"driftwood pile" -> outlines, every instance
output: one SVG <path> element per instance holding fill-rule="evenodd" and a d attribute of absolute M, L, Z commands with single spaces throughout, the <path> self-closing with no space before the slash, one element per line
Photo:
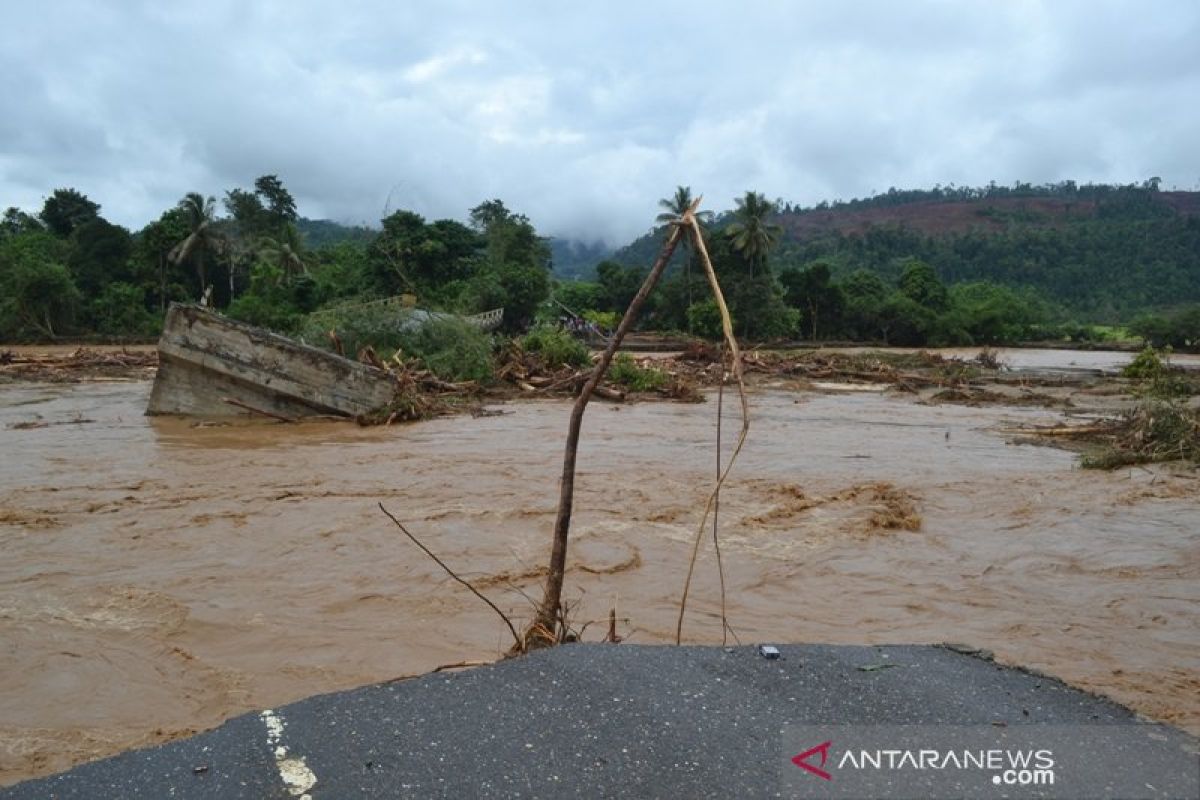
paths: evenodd
<path fill-rule="evenodd" d="M 68 353 L 48 353 L 30 354 L 9 350 L 0 350 L 0 381 L 20 381 L 66 383 L 75 383 L 98 379 L 109 380 L 125 378 L 130 379 L 143 379 L 158 366 L 158 357 L 155 351 L 130 351 L 124 348 L 119 351 L 103 351 L 80 347 Z"/>
<path fill-rule="evenodd" d="M 512 342 L 501 353 L 495 379 L 502 385 L 506 385 L 527 394 L 555 394 L 577 396 L 591 376 L 593 368 L 581 369 L 568 365 L 550 366 L 540 354 L 525 352 L 517 342 Z M 596 386 L 594 394 L 603 399 L 619 402 L 626 398 L 626 393 L 616 386 L 601 383 Z"/>

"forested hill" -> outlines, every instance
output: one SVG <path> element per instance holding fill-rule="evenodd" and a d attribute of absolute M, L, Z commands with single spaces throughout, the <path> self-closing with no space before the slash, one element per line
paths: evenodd
<path fill-rule="evenodd" d="M 1098 321 L 1124 320 L 1141 311 L 1200 301 L 1200 192 L 1160 191 L 1156 179 L 1126 186 L 1060 184 L 894 191 L 868 198 L 803 208 L 779 201 L 773 220 L 783 232 L 768 261 L 773 272 L 825 262 L 836 279 L 865 268 L 894 283 L 907 259 L 916 258 L 931 264 L 945 283 L 985 281 L 1032 289 L 1073 314 Z M 612 259 L 631 266 L 651 264 L 662 236 L 655 231 L 618 250 Z M 719 231 L 730 218 L 722 213 L 711 226 Z"/>

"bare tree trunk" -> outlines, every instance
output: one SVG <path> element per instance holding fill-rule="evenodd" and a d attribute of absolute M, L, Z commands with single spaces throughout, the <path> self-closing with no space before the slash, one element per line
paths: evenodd
<path fill-rule="evenodd" d="M 560 500 L 554 529 L 552 550 L 544 595 L 535 620 L 526 636 L 526 646 L 535 647 L 553 644 L 559 620 L 570 524 L 573 505 L 573 495 L 577 450 L 583 414 L 594 390 L 602 379 L 623 339 L 635 320 L 646 298 L 657 283 L 679 242 L 685 234 L 685 225 L 676 224 L 643 284 L 631 302 L 599 361 L 575 402 L 570 419 L 560 486 Z"/>
<path fill-rule="evenodd" d="M 694 253 L 689 248 L 685 248 L 689 250 L 685 264 L 687 293 L 687 311 L 689 311 L 694 303 L 692 285 L 692 262 L 694 258 Z M 693 327 L 691 315 L 685 312 L 688 334 L 693 334 Z"/>

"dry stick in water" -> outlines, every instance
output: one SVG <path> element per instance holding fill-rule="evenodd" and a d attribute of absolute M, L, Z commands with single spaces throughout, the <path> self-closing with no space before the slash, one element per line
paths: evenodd
<path fill-rule="evenodd" d="M 542 602 L 535 620 L 526 633 L 525 646 L 547 646 L 555 643 L 555 632 L 558 628 L 571 516 L 577 452 L 583 414 L 593 393 L 605 374 L 617 349 L 636 318 L 646 298 L 657 283 L 683 235 L 683 225 L 692 220 L 701 198 L 697 198 L 682 217 L 681 224 L 674 226 L 656 261 L 637 294 L 631 302 L 601 357 L 576 400 L 571 412 L 560 486 L 560 499 L 555 523 L 549 570 Z"/>
<path fill-rule="evenodd" d="M 722 647 L 727 644 L 728 634 L 734 633 L 727 620 L 726 587 L 718 533 L 719 529 L 719 519 L 720 499 L 718 486 L 713 505 L 713 516 L 712 537 L 718 570 L 720 589 L 722 629 Z M 721 368 L 718 392 L 716 435 L 716 481 L 721 481 L 722 423 L 724 384 L 727 378 L 725 369 L 726 349 L 723 341 L 721 353 Z"/>
<path fill-rule="evenodd" d="M 732 359 L 733 371 L 737 381 L 742 415 L 742 427 L 734 450 L 726 467 L 719 475 L 716 485 L 710 495 L 695 538 L 681 600 L 676 635 L 676 645 L 681 643 L 682 629 L 690 587 L 699 550 L 708 517 L 716 502 L 723 484 L 739 455 L 747 437 L 749 426 L 749 412 L 739 347 L 733 333 L 730 315 L 707 250 L 699 224 L 692 215 L 680 224 L 689 224 L 692 230 L 695 246 L 704 267 L 721 315 L 724 338 L 729 347 Z M 723 636 L 728 627 L 723 604 L 722 613 Z"/>
<path fill-rule="evenodd" d="M 452 570 L 414 535 L 393 515 L 379 502 L 379 508 L 406 536 L 434 561 L 453 579 L 464 586 L 500 616 L 510 631 L 514 639 L 516 650 L 522 650 L 522 641 L 510 619 L 489 599 Z"/>

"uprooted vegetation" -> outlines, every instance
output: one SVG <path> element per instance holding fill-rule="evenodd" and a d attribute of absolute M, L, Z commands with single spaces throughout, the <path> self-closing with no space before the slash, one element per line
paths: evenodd
<path fill-rule="evenodd" d="M 435 320 L 420 331 L 408 334 L 396 357 L 379 359 L 374 348 L 364 348 L 359 358 L 398 374 L 398 407 L 369 417 L 371 421 L 404 421 L 470 408 L 481 400 L 547 396 L 576 396 L 591 375 L 594 356 L 570 332 L 543 325 L 516 339 L 493 338 L 466 323 Z M 928 352 L 856 351 L 751 351 L 741 354 L 741 366 L 750 384 L 826 388 L 824 384 L 885 388 L 918 396 L 925 402 L 988 405 L 1067 407 L 1072 403 L 1066 395 L 1037 390 L 1042 386 L 1062 386 L 1067 379 L 1042 376 L 1015 377 L 990 353 L 969 361 Z M 718 386 L 725 371 L 719 349 L 696 341 L 675 356 L 619 354 L 595 394 L 602 399 L 619 402 L 630 398 L 702 401 L 701 389 Z M 422 403 L 411 392 L 432 394 L 437 402 Z"/>
<path fill-rule="evenodd" d="M 1122 376 L 1130 381 L 1133 392 L 1142 397 L 1161 400 L 1177 399 L 1200 393 L 1200 385 L 1195 378 L 1171 363 L 1170 358 L 1172 350 L 1168 347 L 1158 351 L 1148 346 L 1136 356 L 1122 371 Z"/>
<path fill-rule="evenodd" d="M 397 384 L 393 400 L 383 407 L 358 418 L 359 423 L 368 425 L 420 420 L 459 411 L 476 409 L 486 399 L 501 400 L 517 396 L 577 396 L 591 375 L 593 357 L 585 345 L 565 331 L 547 326 L 536 327 L 525 336 L 511 339 L 491 336 L 466 321 L 448 318 L 432 320 L 420 327 L 387 337 L 385 345 L 360 344 L 358 360 L 390 373 Z M 622 353 L 604 382 L 593 391 L 601 399 L 620 402 L 632 397 L 702 401 L 693 370 L 660 368 L 649 363 L 654 359 L 637 359 Z M 327 337 L 332 346 L 363 342 L 356 334 L 345 337 L 332 328 Z M 387 346 L 399 344 L 391 357 L 380 356 Z"/>
<path fill-rule="evenodd" d="M 1200 409 L 1188 402 L 1188 398 L 1200 390 L 1196 379 L 1170 363 L 1170 348 L 1160 351 L 1147 347 L 1123 369 L 1122 375 L 1130 381 L 1132 393 L 1140 399 L 1137 404 L 1087 441 L 1081 463 L 1084 468 L 1110 469 L 1139 464 L 1179 461 L 1200 466 Z"/>
<path fill-rule="evenodd" d="M 1181 403 L 1158 400 L 1147 400 L 1112 423 L 1108 430 L 1095 434 L 1081 460 L 1083 468 L 1112 469 L 1132 465 L 1175 461 L 1190 462 L 1193 466 L 1200 467 L 1200 412 Z"/>
<path fill-rule="evenodd" d="M 1034 442 L 1055 443 L 1081 453 L 1081 467 L 1091 469 L 1110 469 L 1141 464 L 1180 462 L 1200 467 L 1200 409 L 1192 398 L 1200 389 L 1200 384 L 1193 375 L 1170 364 L 1169 351 L 1156 351 L 1148 347 L 1121 371 L 1127 383 L 1123 390 L 1136 401 L 1120 413 L 1088 424 L 1017 429 L 1011 432 L 1032 436 Z"/>

